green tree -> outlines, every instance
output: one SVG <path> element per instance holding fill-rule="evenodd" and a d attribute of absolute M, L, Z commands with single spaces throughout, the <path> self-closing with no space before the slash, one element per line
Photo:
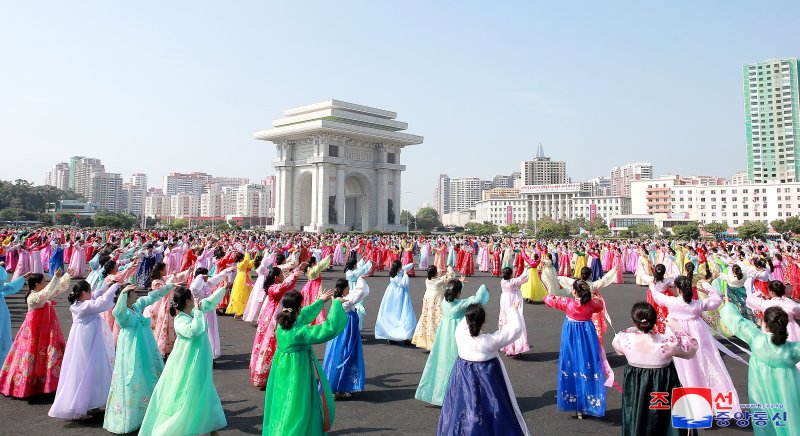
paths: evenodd
<path fill-rule="evenodd" d="M 626 237 L 635 237 L 648 238 L 652 237 L 658 233 L 658 229 L 655 225 L 651 224 L 643 223 L 637 223 L 628 228 L 629 234 L 630 235 Z"/>
<path fill-rule="evenodd" d="M 48 213 L 43 213 L 39 214 L 39 221 L 45 226 L 51 226 L 54 224 L 52 215 Z"/>
<path fill-rule="evenodd" d="M 170 229 L 180 230 L 183 229 L 187 228 L 189 226 L 189 222 L 187 219 L 183 218 L 177 218 L 170 223 Z"/>
<path fill-rule="evenodd" d="M 597 228 L 594 232 L 594 235 L 598 237 L 603 238 L 607 237 L 610 233 L 610 229 L 607 227 L 599 227 L 601 228 Z"/>
<path fill-rule="evenodd" d="M 417 228 L 422 229 L 432 229 L 436 227 L 440 227 L 443 226 L 438 213 L 435 209 L 428 207 L 419 209 L 416 215 L 416 220 Z"/>
<path fill-rule="evenodd" d="M 215 225 L 215 230 L 223 231 L 227 231 L 230 230 L 230 226 L 227 222 L 223 221 Z"/>
<path fill-rule="evenodd" d="M 72 225 L 72 224 L 75 220 L 75 216 L 74 214 L 66 213 L 57 213 L 56 216 L 56 224 L 61 225 Z"/>
<path fill-rule="evenodd" d="M 718 223 L 714 222 L 716 223 L 711 223 L 704 226 L 704 230 L 709 233 L 716 237 L 718 237 L 727 231 L 728 227 L 726 223 Z"/>
<path fill-rule="evenodd" d="M 77 222 L 78 226 L 83 228 L 90 227 L 94 226 L 94 221 L 92 217 L 84 216 L 79 216 L 77 220 Z"/>
<path fill-rule="evenodd" d="M 535 228 L 536 232 L 535 237 L 542 239 L 556 239 L 565 238 L 569 236 L 571 232 L 571 225 L 568 223 L 559 223 L 548 217 L 544 217 L 536 222 L 536 226 Z"/>
<path fill-rule="evenodd" d="M 465 224 L 465 233 L 472 235 L 485 236 L 494 234 L 498 232 L 498 227 L 494 224 L 490 222 L 476 223 L 478 222 L 470 222 Z"/>
<path fill-rule="evenodd" d="M 519 233 L 520 229 L 519 225 L 515 223 L 512 223 L 508 225 L 501 228 L 504 233 L 514 234 Z"/>
<path fill-rule="evenodd" d="M 765 240 L 768 229 L 767 224 L 760 221 L 748 221 L 743 224 L 737 227 L 736 230 L 740 238 L 745 239 L 756 239 Z"/>
<path fill-rule="evenodd" d="M 404 226 L 406 226 L 410 218 L 412 222 L 413 221 L 414 215 L 410 212 L 406 210 L 402 210 L 400 216 L 400 224 Z"/>
<path fill-rule="evenodd" d="M 20 221 L 37 220 L 37 214 L 28 210 L 16 207 L 0 210 L 0 221 Z"/>
<path fill-rule="evenodd" d="M 693 239 L 699 238 L 700 234 L 699 228 L 697 223 L 686 223 L 688 224 L 677 225 L 672 227 L 673 235 L 680 239 L 688 240 Z"/>

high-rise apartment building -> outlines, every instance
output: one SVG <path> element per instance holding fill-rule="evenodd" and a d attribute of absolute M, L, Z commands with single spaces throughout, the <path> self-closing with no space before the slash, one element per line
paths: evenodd
<path fill-rule="evenodd" d="M 476 208 L 475 204 L 481 200 L 481 194 L 485 185 L 480 178 L 474 177 L 467 177 L 465 178 L 458 178 L 450 179 L 449 188 L 449 212 L 458 212 Z"/>
<path fill-rule="evenodd" d="M 62 190 L 69 190 L 70 188 L 69 182 L 70 178 L 70 163 L 62 162 L 57 164 L 46 173 L 45 178 L 45 185 L 55 187 Z"/>
<path fill-rule="evenodd" d="M 123 202 L 122 188 L 123 182 L 121 175 L 117 173 L 108 173 L 104 172 L 92 172 L 90 176 L 88 195 L 86 195 L 87 201 L 91 203 L 96 203 L 100 209 L 110 211 L 115 213 L 124 210 L 126 205 Z"/>
<path fill-rule="evenodd" d="M 145 216 L 150 217 L 157 218 L 170 216 L 171 210 L 170 197 L 166 195 L 159 189 L 150 189 L 145 198 Z"/>
<path fill-rule="evenodd" d="M 631 193 L 630 185 L 632 181 L 653 179 L 653 167 L 652 163 L 642 162 L 636 162 L 617 167 L 612 168 L 610 176 L 611 182 L 611 195 L 616 196 L 630 197 Z"/>
<path fill-rule="evenodd" d="M 532 160 L 521 162 L 521 186 L 536 185 L 563 184 L 569 182 L 566 171 L 566 161 L 554 161 L 545 156 L 542 145 L 539 144 L 536 157 Z"/>
<path fill-rule="evenodd" d="M 450 205 L 450 177 L 446 174 L 440 174 L 434 194 L 435 198 L 434 206 L 439 214 L 440 216 L 451 212 Z"/>
<path fill-rule="evenodd" d="M 177 218 L 195 218 L 200 216 L 200 197 L 190 193 L 179 193 L 169 197 L 170 211 L 170 216 Z"/>
<path fill-rule="evenodd" d="M 243 217 L 266 217 L 268 213 L 270 201 L 270 196 L 267 187 L 263 185 L 253 184 L 239 186 L 236 198 L 236 215 Z"/>
<path fill-rule="evenodd" d="M 267 176 L 264 180 L 260 181 L 262 185 L 266 186 L 270 196 L 270 203 L 269 207 L 274 209 L 275 205 L 275 196 L 276 176 Z"/>
<path fill-rule="evenodd" d="M 187 174 L 181 173 L 173 173 L 163 178 L 163 193 L 167 195 L 173 195 L 181 193 L 187 193 L 199 197 L 203 192 L 207 192 L 206 185 L 211 182 L 212 176 L 206 173 L 195 172 Z"/>
<path fill-rule="evenodd" d="M 800 108 L 798 98 L 800 90 L 798 79 L 798 59 L 772 59 L 762 62 L 745 65 L 743 71 L 748 171 L 748 179 L 755 183 L 762 183 L 772 180 L 780 182 L 793 182 L 800 181 L 800 158 L 795 138 L 800 137 Z"/>
<path fill-rule="evenodd" d="M 610 196 L 612 191 L 611 188 L 611 178 L 601 176 L 581 182 L 581 191 L 589 193 L 590 196 Z"/>
<path fill-rule="evenodd" d="M 128 183 L 123 184 L 123 191 L 126 202 L 124 208 L 129 213 L 139 216 L 144 213 L 144 204 L 147 193 L 147 178 L 146 174 L 140 173 L 136 173 L 131 176 Z"/>
<path fill-rule="evenodd" d="M 90 197 L 92 197 L 91 189 L 92 189 L 91 177 L 93 173 L 105 173 L 104 167 L 99 159 L 75 156 L 70 159 L 70 186 L 75 192 L 84 196 L 87 200 L 91 202 Z"/>
<path fill-rule="evenodd" d="M 491 189 L 498 188 L 513 188 L 513 180 L 512 176 L 508 175 L 496 175 L 493 179 L 491 183 Z"/>

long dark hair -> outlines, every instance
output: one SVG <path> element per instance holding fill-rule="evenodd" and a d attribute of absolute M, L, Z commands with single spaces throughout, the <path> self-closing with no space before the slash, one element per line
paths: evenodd
<path fill-rule="evenodd" d="M 169 311 L 170 311 L 170 315 L 174 317 L 178 315 L 178 313 L 184 310 L 188 301 L 192 298 L 191 292 L 187 287 L 183 286 L 177 286 L 173 291 L 173 297 Z"/>
<path fill-rule="evenodd" d="M 438 273 L 438 268 L 434 265 L 430 265 L 427 269 L 427 279 L 430 280 L 436 277 Z"/>
<path fill-rule="evenodd" d="M 685 264 L 686 276 L 690 278 L 692 278 L 694 274 L 695 268 L 694 264 L 691 262 Z"/>
<path fill-rule="evenodd" d="M 264 284 L 263 288 L 265 292 L 274 284 L 275 278 L 279 276 L 282 272 L 280 268 L 276 267 L 272 267 L 265 278 Z"/>
<path fill-rule="evenodd" d="M 153 268 L 150 275 L 151 280 L 154 280 L 161 279 L 161 275 L 163 271 L 164 272 L 166 268 L 166 264 L 163 262 L 157 262 L 153 267 Z"/>
<path fill-rule="evenodd" d="M 577 294 L 580 300 L 581 305 L 586 304 L 590 302 L 592 298 L 591 289 L 588 283 L 584 280 L 576 280 L 573 284 L 573 289 Z"/>
<path fill-rule="evenodd" d="M 103 276 L 106 277 L 111 273 L 117 265 L 116 261 L 112 259 L 111 259 L 103 265 Z"/>
<path fill-rule="evenodd" d="M 305 272 L 307 272 L 309 268 L 313 267 L 317 262 L 317 260 L 315 256 L 312 256 L 308 259 L 307 264 L 307 265 L 304 271 Z"/>
<path fill-rule="evenodd" d="M 504 267 L 502 270 L 502 276 L 504 280 L 510 280 L 512 276 L 513 272 L 513 270 L 509 267 Z"/>
<path fill-rule="evenodd" d="M 485 321 L 485 311 L 481 304 L 477 303 L 468 306 L 464 316 L 471 336 L 474 337 L 478 336 Z"/>
<path fill-rule="evenodd" d="M 692 283 L 692 279 L 688 276 L 678 276 L 674 282 L 675 287 L 681 292 L 683 299 L 687 304 L 691 302 L 693 298 Z M 686 265 L 687 267 L 692 264 L 691 263 Z"/>
<path fill-rule="evenodd" d="M 28 277 L 27 284 L 29 289 L 26 295 L 26 302 L 28 297 L 31 293 L 36 285 L 40 284 L 44 279 L 44 275 L 40 273 L 33 273 Z"/>
<path fill-rule="evenodd" d="M 732 267 L 732 271 L 738 280 L 742 280 L 744 276 L 740 266 L 738 264 L 734 264 Z"/>
<path fill-rule="evenodd" d="M 84 280 L 80 280 L 80 281 L 74 284 L 70 293 L 67 298 L 70 304 L 72 304 L 80 300 L 80 297 L 83 292 L 91 291 L 91 287 L 88 282 Z"/>
<path fill-rule="evenodd" d="M 649 333 L 655 325 L 657 316 L 656 312 L 652 305 L 646 302 L 639 302 L 632 305 L 631 317 L 637 328 L 645 333 Z"/>
<path fill-rule="evenodd" d="M 297 317 L 302 303 L 302 295 L 298 292 L 293 290 L 286 293 L 281 300 L 283 307 L 282 312 L 277 315 L 276 320 L 279 325 L 285 330 L 288 330 L 292 328 L 296 322 Z"/>
<path fill-rule="evenodd" d="M 402 266 L 401 262 L 398 260 L 394 260 L 391 265 L 390 271 L 389 272 L 389 276 L 393 278 L 396 277 L 400 270 Z"/>
<path fill-rule="evenodd" d="M 779 346 L 786 343 L 788 336 L 787 325 L 788 327 L 788 315 L 780 307 L 774 306 L 767 309 L 764 313 L 764 321 L 772 335 L 772 343 Z"/>
<path fill-rule="evenodd" d="M 654 269 L 654 282 L 660 282 L 664 280 L 664 278 L 666 271 L 666 267 L 662 264 L 657 264 Z"/>
<path fill-rule="evenodd" d="M 447 302 L 452 302 L 460 296 L 462 289 L 463 285 L 461 281 L 453 279 L 448 281 L 445 287 L 445 291 L 444 298 Z"/>
<path fill-rule="evenodd" d="M 352 259 L 347 262 L 345 267 L 345 271 L 351 271 L 355 269 L 357 265 L 357 261 L 354 259 Z"/>
<path fill-rule="evenodd" d="M 585 281 L 589 281 L 590 280 L 592 276 L 592 272 L 591 268 L 587 267 L 582 267 L 581 271 L 580 272 L 580 276 L 581 280 Z"/>

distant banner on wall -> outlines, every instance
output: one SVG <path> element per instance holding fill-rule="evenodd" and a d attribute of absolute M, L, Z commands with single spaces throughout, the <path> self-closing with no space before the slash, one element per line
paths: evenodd
<path fill-rule="evenodd" d="M 590 207 L 590 221 L 594 221 L 596 216 L 597 210 L 597 205 L 593 203 Z"/>
<path fill-rule="evenodd" d="M 512 205 L 507 205 L 507 224 L 511 224 L 512 222 L 512 213 L 513 209 Z"/>

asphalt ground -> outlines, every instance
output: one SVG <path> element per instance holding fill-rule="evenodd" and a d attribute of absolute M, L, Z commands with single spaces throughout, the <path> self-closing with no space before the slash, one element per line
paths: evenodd
<path fill-rule="evenodd" d="M 412 346 L 392 345 L 374 339 L 373 331 L 376 315 L 388 281 L 386 271 L 367 279 L 371 292 L 365 301 L 367 312 L 363 329 L 366 372 L 366 390 L 336 403 L 336 419 L 330 435 L 371 434 L 431 435 L 435 433 L 441 409 L 413 399 L 428 353 Z M 556 404 L 556 377 L 563 313 L 540 304 L 526 304 L 523 311 L 532 350 L 517 358 L 502 357 L 515 391 L 519 405 L 531 434 L 621 434 L 621 395 L 611 388 L 607 392 L 606 417 L 578 420 L 573 414 L 558 411 Z M 223 434 L 261 434 L 264 394 L 249 383 L 249 359 L 256 325 L 221 315 L 219 320 L 223 354 L 214 370 L 214 382 L 221 398 L 228 422 Z M 102 415 L 87 421 L 64 421 L 46 416 L 54 395 L 24 400 L 0 397 L 0 434 L 29 435 L 66 435 L 107 434 L 102 427 Z M 633 303 L 644 300 L 645 288 L 634 285 L 632 275 L 625 274 L 625 285 L 612 285 L 603 291 L 614 327 L 618 329 L 630 326 L 629 312 Z M 496 330 L 499 308 L 499 279 L 480 273 L 466 282 L 462 296 L 472 295 L 482 283 L 489 287 L 491 297 L 486 306 L 487 320 L 485 331 Z M 743 404 L 747 401 L 747 366 L 723 356 Z M 25 317 L 24 291 L 7 298 L 15 334 Z M 613 333 L 610 329 L 605 338 L 605 348 L 617 379 L 621 380 L 625 358 L 615 354 L 611 346 Z M 56 310 L 66 338 L 72 322 L 65 295 L 58 296 Z M 420 314 L 424 289 L 424 278 L 419 275 L 411 280 L 410 291 L 416 313 Z M 704 433 L 718 435 L 752 433 L 751 429 L 737 428 L 732 421 L 733 427 L 709 429 Z M 323 274 L 323 287 L 332 289 L 335 279 L 344 276 L 338 268 Z M 324 357 L 324 345 L 316 347 L 317 357 Z M 302 288 L 304 279 L 297 284 L 297 290 Z"/>

